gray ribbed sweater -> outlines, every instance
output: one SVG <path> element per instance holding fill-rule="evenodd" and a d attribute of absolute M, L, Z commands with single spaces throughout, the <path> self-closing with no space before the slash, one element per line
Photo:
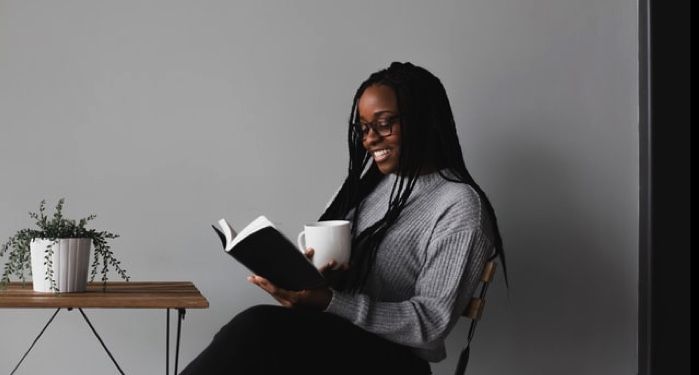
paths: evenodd
<path fill-rule="evenodd" d="M 364 329 L 393 342 L 412 347 L 419 357 L 432 362 L 440 361 L 446 357 L 444 340 L 473 294 L 485 261 L 494 252 L 490 219 L 485 211 L 481 209 L 481 201 L 475 190 L 468 185 L 446 181 L 437 172 L 419 177 L 408 201 L 397 220 L 387 232 L 376 254 L 376 260 L 363 293 L 354 295 L 335 291 L 326 311 L 344 318 Z M 357 233 L 383 217 L 387 210 L 392 185 L 397 177 L 393 173 L 382 180 L 376 188 L 361 204 Z"/>

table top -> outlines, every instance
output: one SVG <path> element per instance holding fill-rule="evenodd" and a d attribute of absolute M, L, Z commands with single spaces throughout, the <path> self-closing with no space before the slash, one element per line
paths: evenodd
<path fill-rule="evenodd" d="M 88 283 L 87 291 L 78 293 L 62 293 L 58 294 L 33 291 L 32 283 L 12 282 L 4 289 L 0 289 L 0 308 L 125 308 L 158 309 L 172 308 L 176 309 L 209 308 L 209 303 L 191 281 L 176 281 L 158 282 L 108 282 L 105 291 L 101 282 Z"/>

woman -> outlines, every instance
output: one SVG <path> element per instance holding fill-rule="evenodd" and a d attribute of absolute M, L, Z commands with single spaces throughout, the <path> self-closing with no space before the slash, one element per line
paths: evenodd
<path fill-rule="evenodd" d="M 497 256 L 503 257 L 502 244 L 492 206 L 466 169 L 446 92 L 439 79 L 424 69 L 408 63 L 393 63 L 390 67 L 373 74 L 356 90 L 350 117 L 349 136 L 350 163 L 348 176 L 320 219 L 347 219 L 352 221 L 352 252 L 349 266 L 330 272 L 336 265 L 332 262 L 322 269 L 333 280 L 330 287 L 294 292 L 281 289 L 257 275 L 247 279 L 272 295 L 283 306 L 257 306 L 240 313 L 217 334 L 210 345 L 184 370 L 183 374 L 274 374 L 282 372 L 312 374 L 366 374 L 377 373 L 430 374 L 429 363 L 445 359 L 444 340 L 473 294 L 482 268 L 487 259 Z"/>

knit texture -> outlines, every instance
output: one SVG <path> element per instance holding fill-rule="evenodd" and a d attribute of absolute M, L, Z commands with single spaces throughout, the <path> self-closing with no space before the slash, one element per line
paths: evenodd
<path fill-rule="evenodd" d="M 481 201 L 476 191 L 469 185 L 447 181 L 435 172 L 419 177 L 408 201 L 397 220 L 387 232 L 377 251 L 375 263 L 362 293 L 354 294 L 335 291 L 326 311 L 344 318 L 358 326 L 390 341 L 411 347 L 420 358 L 433 362 L 446 358 L 444 340 L 457 321 L 475 291 L 485 260 L 494 253 L 491 220 L 481 206 Z M 392 186 L 397 176 L 392 174 L 385 177 L 371 194 L 361 202 L 357 225 L 358 233 L 382 218 L 387 211 Z M 347 214 L 350 221 L 353 212 Z"/>

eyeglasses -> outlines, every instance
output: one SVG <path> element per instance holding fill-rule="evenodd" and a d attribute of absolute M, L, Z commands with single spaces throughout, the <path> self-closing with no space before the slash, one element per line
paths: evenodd
<path fill-rule="evenodd" d="M 368 136 L 370 130 L 373 130 L 375 134 L 377 134 L 383 137 L 390 136 L 392 133 L 393 124 L 400 119 L 400 115 L 395 115 L 388 117 L 380 118 L 372 122 L 363 123 L 358 121 L 353 124 L 354 131 L 364 139 Z"/>

